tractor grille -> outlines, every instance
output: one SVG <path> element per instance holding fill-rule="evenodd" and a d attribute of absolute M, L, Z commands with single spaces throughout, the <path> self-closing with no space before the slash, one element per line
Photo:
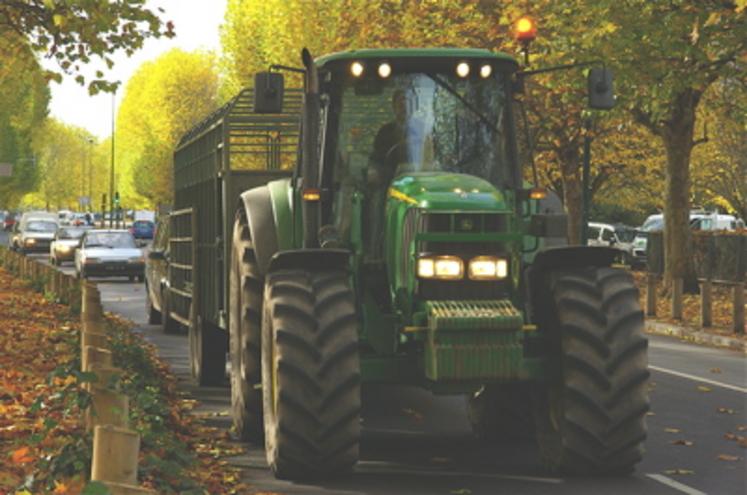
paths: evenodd
<path fill-rule="evenodd" d="M 491 233 L 508 231 L 510 225 L 508 216 L 504 214 L 486 213 L 423 213 L 416 209 L 409 209 L 404 223 L 402 256 L 404 256 L 403 270 L 407 272 L 414 271 L 416 267 L 412 261 L 409 248 L 418 232 L 435 233 Z M 418 280 L 417 295 L 420 299 L 437 301 L 454 300 L 497 299 L 507 297 L 507 281 L 471 281 L 466 277 L 461 280 Z M 505 245 L 499 242 L 417 242 L 415 253 L 438 255 L 453 255 L 462 257 L 466 264 L 472 257 L 483 255 L 499 255 L 507 252 Z"/>

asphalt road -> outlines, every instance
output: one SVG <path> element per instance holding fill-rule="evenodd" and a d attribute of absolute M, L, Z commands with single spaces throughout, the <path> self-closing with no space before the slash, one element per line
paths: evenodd
<path fill-rule="evenodd" d="M 542 494 L 702 494 L 747 494 L 746 450 L 729 438 L 730 433 L 747 437 L 747 370 L 745 356 L 734 352 L 696 346 L 661 337 L 651 337 L 649 354 L 652 373 L 652 410 L 648 418 L 649 434 L 646 457 L 632 476 L 621 478 L 558 478 L 544 471 L 538 462 L 536 449 L 531 442 L 497 445 L 484 444 L 472 437 L 465 413 L 464 399 L 459 397 L 436 397 L 427 392 L 408 387 L 366 387 L 363 393 L 363 431 L 360 461 L 353 474 L 345 478 L 320 484 L 305 485 L 275 480 L 266 464 L 262 446 L 245 444 L 248 454 L 233 458 L 232 462 L 245 468 L 246 480 L 255 490 L 299 494 L 420 494 L 469 495 L 503 493 Z M 227 430 L 230 426 L 230 396 L 228 387 L 196 388 L 189 376 L 187 338 L 182 335 L 164 335 L 157 326 L 148 326 L 144 309 L 144 286 L 121 279 L 97 279 L 105 308 L 132 320 L 149 340 L 156 344 L 178 378 L 180 387 L 203 404 L 199 412 L 215 412 L 212 423 Z M 71 273 L 69 264 L 62 269 Z"/>

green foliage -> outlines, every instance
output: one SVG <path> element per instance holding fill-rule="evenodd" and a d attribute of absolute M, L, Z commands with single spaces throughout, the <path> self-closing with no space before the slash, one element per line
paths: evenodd
<path fill-rule="evenodd" d="M 118 168 L 121 178 L 118 182 L 123 205 L 133 206 L 137 204 L 150 207 L 171 203 L 173 192 L 172 153 L 180 137 L 197 122 L 216 108 L 218 79 L 213 54 L 201 52 L 189 53 L 175 49 L 140 67 L 127 84 L 126 91 L 118 114 L 117 130 L 118 148 Z"/>
<path fill-rule="evenodd" d="M 75 2 L 64 0 L 28 0 L 20 2 L 0 2 L 0 30 L 21 33 L 34 51 L 46 53 L 57 62 L 59 70 L 49 72 L 47 77 L 59 81 L 63 74 L 72 75 L 79 84 L 88 86 L 89 92 L 93 94 L 101 90 L 110 91 L 116 88 L 116 84 L 106 80 L 101 73 L 97 73 L 95 79 L 89 80 L 81 73 L 81 67 L 96 60 L 103 61 L 110 69 L 113 65 L 111 53 L 123 49 L 128 56 L 141 47 L 148 38 L 174 37 L 173 26 L 170 21 L 164 24 L 154 11 L 146 7 L 146 0 L 129 0 L 125 2 L 105 2 L 99 1 Z"/>

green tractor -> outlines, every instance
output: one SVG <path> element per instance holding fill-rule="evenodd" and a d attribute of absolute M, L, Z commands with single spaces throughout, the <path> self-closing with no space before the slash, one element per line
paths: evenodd
<path fill-rule="evenodd" d="M 191 313 L 181 319 L 190 325 L 193 368 L 201 383 L 219 382 L 229 351 L 233 421 L 242 440 L 265 441 L 267 460 L 277 477 L 291 479 L 329 476 L 350 470 L 359 458 L 361 386 L 367 383 L 419 386 L 436 393 L 468 396 L 469 416 L 477 433 L 499 437 L 524 422 L 537 438 L 544 463 L 555 472 L 582 474 L 621 474 L 630 472 L 643 455 L 648 407 L 647 347 L 637 290 L 628 271 L 612 266 L 620 252 L 610 248 L 566 245 L 566 220 L 560 209 L 523 180 L 513 105 L 522 73 L 513 56 L 476 49 L 385 49 L 342 52 L 316 58 L 303 51 L 303 93 L 284 88 L 283 67 L 256 75 L 252 111 L 240 117 L 207 120 L 183 139 L 175 157 L 177 209 L 173 232 L 190 230 L 178 216 L 185 212 L 195 215 L 191 236 L 183 234 L 174 242 L 193 241 L 194 279 L 171 284 L 176 294 L 192 292 Z M 251 122 L 258 131 L 283 124 L 285 131 L 267 131 L 275 147 L 265 155 L 281 157 L 281 146 L 292 146 L 293 159 L 268 158 L 266 170 L 235 170 L 225 165 L 233 152 L 241 162 L 242 140 L 230 137 L 230 125 Z M 187 168 L 208 155 L 215 173 L 202 189 Z M 610 84 L 590 84 L 590 102 L 610 99 Z M 204 137 L 222 128 L 223 141 Z M 219 208 L 200 208 L 200 202 L 218 201 Z M 294 115 L 301 135 L 292 137 Z M 247 105 L 231 102 L 232 113 Z"/>

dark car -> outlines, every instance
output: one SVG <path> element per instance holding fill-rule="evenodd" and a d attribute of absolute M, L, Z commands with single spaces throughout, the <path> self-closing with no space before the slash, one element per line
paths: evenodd
<path fill-rule="evenodd" d="M 150 240 L 154 238 L 155 225 L 154 222 L 147 220 L 136 220 L 129 229 L 135 239 L 145 239 Z"/>
<path fill-rule="evenodd" d="M 168 215 L 160 215 L 155 230 L 154 240 L 146 260 L 145 274 L 146 294 L 146 309 L 149 323 L 154 324 L 161 323 L 164 332 L 174 333 L 179 330 L 180 324 L 170 316 L 169 299 L 168 289 L 169 285 L 168 276 L 170 257 L 169 240 L 170 236 Z"/>

